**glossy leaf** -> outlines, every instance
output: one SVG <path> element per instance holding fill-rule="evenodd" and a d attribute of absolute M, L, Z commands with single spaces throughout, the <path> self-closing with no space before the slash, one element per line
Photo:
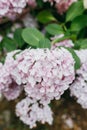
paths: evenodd
<path fill-rule="evenodd" d="M 51 43 L 49 39 L 45 38 L 43 40 L 42 38 L 39 42 L 39 48 L 49 48 L 50 50 L 51 46 Z"/>
<path fill-rule="evenodd" d="M 82 15 L 77 17 L 73 20 L 73 21 L 71 25 L 71 31 L 79 31 L 85 27 L 87 26 L 87 15 Z"/>
<path fill-rule="evenodd" d="M 50 34 L 52 35 L 56 35 L 63 34 L 64 33 L 63 29 L 60 25 L 56 24 L 50 24 L 46 27 L 46 31 Z"/>
<path fill-rule="evenodd" d="M 22 33 L 22 37 L 24 41 L 30 45 L 38 47 L 39 43 L 40 40 L 44 38 L 43 34 L 38 30 L 35 28 L 25 28 Z"/>
<path fill-rule="evenodd" d="M 71 21 L 78 16 L 79 16 L 83 13 L 84 9 L 83 2 L 82 1 L 78 1 L 78 2 L 73 3 L 68 10 L 66 16 L 66 22 Z"/>
<path fill-rule="evenodd" d="M 18 30 L 17 28 L 15 32 L 14 33 L 14 38 L 19 48 L 20 46 L 20 48 L 24 45 L 24 41 L 21 35 L 22 33 L 22 29 L 20 27 Z"/>
<path fill-rule="evenodd" d="M 45 24 L 51 21 L 56 21 L 56 19 L 50 11 L 46 10 L 45 10 L 41 12 L 37 15 L 37 17 L 38 21 L 44 24 Z"/>

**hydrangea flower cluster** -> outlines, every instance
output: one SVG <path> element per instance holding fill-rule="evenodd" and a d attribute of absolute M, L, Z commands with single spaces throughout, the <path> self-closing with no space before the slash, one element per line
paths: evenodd
<path fill-rule="evenodd" d="M 13 100 L 18 97 L 22 89 L 22 87 L 16 83 L 14 79 L 12 79 L 11 75 L 11 71 L 13 71 L 13 70 L 16 66 L 15 62 L 17 61 L 14 61 L 13 56 L 13 55 L 17 53 L 19 51 L 15 51 L 10 53 L 9 53 L 6 58 L 5 64 L 4 65 L 0 64 L 0 72 L 1 70 L 0 75 L 0 92 L 4 94 L 5 97 L 9 100 Z"/>
<path fill-rule="evenodd" d="M 21 118 L 19 119 L 21 120 L 26 124 L 30 126 L 30 128 L 36 127 L 36 123 L 37 121 L 42 123 L 43 125 L 46 121 L 47 122 L 51 125 L 53 122 L 52 112 L 50 107 L 47 105 L 39 104 L 39 103 L 34 101 L 31 99 L 27 97 L 26 98 L 19 102 L 16 106 L 16 115 Z"/>
<path fill-rule="evenodd" d="M 16 14 L 18 14 L 22 13 L 22 11 L 26 6 L 27 4 L 33 7 L 34 6 L 36 5 L 36 1 L 34 0 L 30 1 L 32 0 L 8 0 L 10 1 L 6 0 L 0 0 L 0 15 L 1 19 L 3 17 L 10 17 L 12 20 L 14 18 Z"/>
<path fill-rule="evenodd" d="M 59 13 L 62 14 L 67 11 L 69 7 L 70 7 L 72 3 L 76 2 L 78 0 L 42 0 L 45 2 L 47 1 L 51 2 L 52 5 L 55 1 L 55 5 Z"/>
<path fill-rule="evenodd" d="M 41 49 L 27 49 L 22 52 L 18 55 L 17 54 L 16 59 L 18 63 L 17 67 L 11 72 L 12 74 L 12 76 L 15 80 L 17 84 L 22 85 L 20 84 L 25 84 L 24 87 L 24 89 L 26 93 L 28 96 L 37 100 L 40 100 L 41 103 L 50 103 L 50 101 L 54 99 L 54 98 L 59 99 L 62 93 L 63 95 L 65 89 L 66 90 L 69 86 L 69 85 L 74 79 L 74 61 L 71 54 L 65 49 L 63 48 L 60 49 L 56 49 L 52 50 L 46 49 L 47 50 Z"/>
<path fill-rule="evenodd" d="M 46 49 L 27 49 L 21 52 L 19 51 L 21 50 L 14 51 L 8 54 L 5 61 L 4 65 L 0 64 L 0 67 L 2 72 L 0 76 L 0 90 L 8 100 L 12 100 L 18 97 L 23 89 L 24 93 L 25 91 L 26 98 L 17 104 L 16 109 L 16 113 L 24 123 L 28 124 L 31 128 L 35 126 L 36 126 L 36 121 L 39 121 L 43 123 L 47 122 L 52 125 L 52 114 L 51 110 L 48 105 L 53 99 L 60 99 L 61 95 L 63 94 L 65 90 L 69 88 L 69 84 L 73 82 L 75 74 L 74 71 L 74 60 L 70 52 L 64 48 L 60 48 L 60 49 L 57 48 L 52 50 Z M 47 113 L 49 113 L 49 117 L 48 115 Z"/>
<path fill-rule="evenodd" d="M 85 29 L 86 25 L 85 25 L 78 29 L 71 25 L 74 25 L 74 19 L 77 19 L 76 22 L 79 23 L 78 19 L 84 18 L 87 7 L 87 0 L 40 0 L 0 0 L 0 27 L 1 32 L 0 37 L 0 59 L 5 63 L 0 63 L 0 97 L 5 97 L 8 101 L 15 100 L 16 104 L 15 111 L 16 115 L 20 120 L 31 128 L 36 127 L 38 121 L 39 122 L 43 123 L 41 124 L 48 123 L 50 126 L 53 122 L 53 113 L 51 109 L 51 105 L 50 103 L 54 100 L 59 100 L 67 89 L 71 91 L 70 92 L 71 96 L 75 97 L 77 101 L 83 108 L 87 109 L 87 50 L 85 45 L 86 39 L 86 33 Z M 48 6 L 52 7 L 49 11 L 49 16 L 46 16 L 45 23 L 43 20 L 46 14 L 42 12 L 48 9 Z M 78 10 L 82 7 L 80 12 L 77 11 L 73 11 L 73 16 L 68 16 L 74 9 Z M 76 66 L 79 67 L 80 63 L 77 61 L 79 56 L 81 63 L 81 66 L 77 71 Z M 75 4 L 74 8 L 68 11 L 69 7 L 73 4 Z M 16 50 L 9 53 L 8 52 L 15 49 Z M 83 47 L 84 42 L 84 50 L 80 49 Z M 56 11 L 52 11 L 55 7 Z M 74 50 L 76 52 L 77 56 L 75 55 Z M 80 32 L 82 28 L 83 32 Z M 37 8 L 33 10 L 36 6 Z M 80 18 L 80 13 L 82 15 Z M 40 15 L 43 14 L 43 17 Z"/>
<path fill-rule="evenodd" d="M 81 61 L 81 68 L 80 69 L 76 71 L 76 77 L 73 83 L 70 88 L 71 94 L 71 95 L 76 97 L 77 99 L 77 103 L 78 101 L 79 105 L 80 103 L 83 108 L 87 108 L 87 50 L 79 50 L 81 51 L 76 51 L 76 52 L 79 57 Z"/>

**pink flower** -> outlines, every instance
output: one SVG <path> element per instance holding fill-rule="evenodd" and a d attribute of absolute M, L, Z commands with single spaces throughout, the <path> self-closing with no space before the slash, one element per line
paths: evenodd
<path fill-rule="evenodd" d="M 57 48 L 52 50 L 46 49 L 27 49 L 21 52 L 18 50 L 8 53 L 5 61 L 4 65 L 0 64 L 1 71 L 0 76 L 0 88 L 1 92 L 7 99 L 8 100 L 12 100 L 17 98 L 20 94 L 23 89 L 25 93 L 24 93 L 27 97 L 20 102 L 16 105 L 16 115 L 26 124 L 30 126 L 30 128 L 34 127 L 36 126 L 36 122 L 38 121 L 42 123 L 49 122 L 47 123 L 52 124 L 53 120 L 52 116 L 52 112 L 49 106 L 47 105 L 54 99 L 59 99 L 66 89 L 68 89 L 70 84 L 73 82 L 75 74 L 74 71 L 74 60 L 70 52 L 64 48 L 60 48 L 60 49 Z"/>
<path fill-rule="evenodd" d="M 28 0 L 28 5 L 33 8 L 37 6 L 35 5 L 37 5 L 36 0 Z"/>
<path fill-rule="evenodd" d="M 36 125 L 37 121 L 42 123 L 43 124 L 46 122 L 50 124 L 51 125 L 53 121 L 52 112 L 49 106 L 47 105 L 40 104 L 27 97 L 26 98 L 19 102 L 16 106 L 16 114 L 20 119 L 21 120 L 26 124 L 29 125 L 30 128 L 36 127 Z"/>
<path fill-rule="evenodd" d="M 76 2 L 78 0 L 42 0 L 45 2 L 49 1 L 51 4 L 55 3 L 55 5 L 59 13 L 62 14 L 67 11 L 69 7 L 70 7 L 72 3 Z"/>
<path fill-rule="evenodd" d="M 66 49 L 62 48 L 60 49 L 56 49 L 52 50 L 46 49 L 27 49 L 16 56 L 16 59 L 18 63 L 17 67 L 11 72 L 12 77 L 16 82 L 18 85 L 24 84 L 24 89 L 27 95 L 32 98 L 36 100 L 39 100 L 44 103 L 48 103 L 55 98 L 55 99 L 59 99 L 60 97 L 69 86 L 69 84 L 71 84 L 74 79 L 74 60 L 72 57 L 72 56 Z"/>
<path fill-rule="evenodd" d="M 55 0 L 56 2 L 56 7 L 59 13 L 62 14 L 68 10 L 68 9 L 72 4 L 73 3 L 77 1 L 78 0 Z"/>
<path fill-rule="evenodd" d="M 52 47 L 52 49 L 56 49 L 54 48 L 62 46 L 63 47 L 67 47 L 72 48 L 74 46 L 74 42 L 73 44 L 72 40 L 67 39 L 62 41 L 61 41 L 53 44 Z M 63 37 L 65 35 L 62 34 L 60 35 L 58 35 L 51 38 L 52 41 L 56 39 L 59 39 Z"/>
<path fill-rule="evenodd" d="M 32 6 L 30 7 L 35 7 L 36 3 L 35 0 L 33 0 L 31 3 L 30 0 L 0 0 L 0 17 L 8 17 L 12 19 L 14 19 L 17 13 L 18 14 L 22 13 L 22 10 L 26 7 L 27 3 L 30 5 Z"/>
<path fill-rule="evenodd" d="M 84 108 L 87 109 L 87 50 L 79 50 L 81 51 L 76 51 L 76 52 L 79 57 L 81 61 L 81 68 L 76 71 L 76 77 L 73 83 L 70 88 L 71 95 L 76 97 L 77 98 L 77 102 Z"/>
<path fill-rule="evenodd" d="M 17 85 L 13 80 L 12 83 L 10 83 L 8 88 L 3 90 L 2 92 L 4 96 L 5 96 L 7 100 L 13 100 L 17 98 L 20 94 L 22 90 L 22 86 Z"/>
<path fill-rule="evenodd" d="M 22 89 L 22 86 L 19 86 L 14 80 L 13 78 L 12 80 L 11 71 L 13 71 L 13 70 L 16 66 L 16 62 L 13 57 L 13 55 L 14 55 L 19 51 L 13 51 L 15 52 L 8 53 L 7 57 L 6 58 L 5 64 L 3 66 L 0 64 L 1 71 L 0 69 L 1 73 L 0 74 L 0 91 L 3 95 L 4 93 L 4 95 L 8 100 L 12 100 L 18 97 L 19 96 Z"/>

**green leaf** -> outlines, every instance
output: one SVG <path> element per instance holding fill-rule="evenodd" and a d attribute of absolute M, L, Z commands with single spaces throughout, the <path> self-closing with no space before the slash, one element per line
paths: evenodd
<path fill-rule="evenodd" d="M 16 44 L 14 40 L 10 38 L 6 37 L 5 37 L 2 42 L 3 43 L 3 47 L 9 52 L 9 51 L 13 51 L 13 50 L 17 49 L 16 46 Z"/>
<path fill-rule="evenodd" d="M 45 24 L 51 21 L 56 21 L 56 19 L 52 14 L 50 11 L 46 10 L 45 10 L 41 12 L 37 15 L 37 17 L 38 21 L 42 23 L 43 24 Z"/>
<path fill-rule="evenodd" d="M 85 27 L 86 25 L 87 27 L 87 15 L 83 15 L 76 17 L 73 21 L 71 25 L 71 31 L 79 31 Z"/>
<path fill-rule="evenodd" d="M 49 39 L 45 38 L 43 40 L 42 38 L 39 42 L 39 48 L 49 48 L 50 50 L 51 46 L 51 43 Z"/>
<path fill-rule="evenodd" d="M 75 67 L 74 65 L 75 69 L 75 70 L 79 69 L 81 65 L 81 63 L 80 59 L 72 48 L 66 48 L 72 55 L 75 61 Z"/>
<path fill-rule="evenodd" d="M 79 48 L 83 49 L 87 49 L 87 43 L 85 44 L 84 44 Z"/>
<path fill-rule="evenodd" d="M 50 25 L 46 26 L 46 30 L 49 34 L 54 35 L 63 34 L 64 33 L 63 29 L 60 25 L 56 24 L 48 24 Z"/>
<path fill-rule="evenodd" d="M 24 41 L 21 35 L 22 34 L 22 30 L 24 29 L 18 28 L 20 29 L 16 29 L 16 31 L 14 33 L 14 38 L 17 43 L 18 47 L 20 47 L 20 48 L 24 45 Z"/>
<path fill-rule="evenodd" d="M 82 3 L 82 1 L 78 1 L 78 2 L 73 3 L 68 10 L 66 16 L 66 22 L 71 21 L 76 17 L 81 15 L 84 11 L 83 1 Z"/>
<path fill-rule="evenodd" d="M 39 7 L 43 7 L 43 3 L 44 4 L 42 0 L 36 0 L 36 2 Z"/>
<path fill-rule="evenodd" d="M 0 51 L 4 50 L 3 49 L 3 42 L 1 40 L 0 45 Z"/>
<path fill-rule="evenodd" d="M 81 39 L 77 41 L 74 48 L 79 49 L 87 49 L 87 39 Z"/>
<path fill-rule="evenodd" d="M 38 30 L 35 28 L 25 28 L 24 30 L 23 28 L 22 36 L 23 40 L 30 45 L 38 47 L 39 43 L 40 40 L 44 38 L 43 34 Z"/>

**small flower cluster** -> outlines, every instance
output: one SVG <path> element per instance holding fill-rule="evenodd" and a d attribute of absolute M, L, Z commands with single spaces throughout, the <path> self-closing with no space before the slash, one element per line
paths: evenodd
<path fill-rule="evenodd" d="M 81 68 L 80 69 L 76 71 L 76 77 L 73 83 L 70 88 L 71 94 L 71 95 L 76 97 L 77 99 L 77 103 L 78 101 L 79 105 L 80 103 L 83 108 L 87 108 L 87 50 L 79 50 L 81 51 L 76 51 L 76 52 L 79 57 L 81 61 Z"/>
<path fill-rule="evenodd" d="M 74 45 L 72 41 L 73 40 L 67 40 L 69 39 L 62 41 L 55 44 L 54 45 L 55 47 L 59 47 L 59 46 L 72 48 Z"/>
<path fill-rule="evenodd" d="M 43 0 L 44 2 L 48 1 L 51 2 L 52 5 L 55 1 L 55 5 L 58 11 L 58 13 L 62 14 L 67 11 L 69 7 L 70 7 L 72 3 L 77 2 L 77 0 Z"/>
<path fill-rule="evenodd" d="M 16 109 L 16 113 L 24 123 L 28 124 L 31 128 L 35 126 L 36 126 L 36 121 L 40 121 L 43 123 L 47 122 L 52 125 L 52 114 L 51 110 L 48 105 L 53 99 L 60 99 L 61 95 L 63 94 L 65 90 L 69 88 L 69 84 L 73 82 L 75 74 L 74 71 L 74 60 L 70 52 L 64 48 L 60 48 L 60 49 L 57 48 L 52 50 L 46 49 L 27 49 L 21 52 L 19 51 L 21 50 L 14 51 L 8 54 L 5 61 L 4 65 L 0 64 L 0 66 L 2 73 L 0 73 L 0 90 L 8 100 L 12 100 L 17 98 L 20 94 L 22 90 L 25 92 L 26 98 L 17 104 Z M 49 117 L 48 115 L 49 112 Z"/>
<path fill-rule="evenodd" d="M 17 53 L 19 51 L 15 51 L 10 53 L 9 53 L 6 58 L 5 63 L 4 65 L 0 64 L 0 92 L 3 93 L 4 96 L 9 100 L 13 100 L 18 97 L 22 89 L 22 87 L 16 83 L 14 79 L 12 79 L 11 75 L 11 71 L 13 71 L 13 70 L 16 66 L 15 62 L 17 61 L 14 61 L 13 55 Z"/>
<path fill-rule="evenodd" d="M 34 6 L 36 5 L 36 1 L 34 0 L 30 1 L 32 0 L 8 0 L 10 1 L 6 0 L 0 0 L 0 15 L 1 19 L 3 17 L 8 17 L 12 19 L 15 19 L 13 18 L 17 15 L 15 14 L 19 14 L 23 12 L 22 11 L 26 6 L 27 4 L 33 7 Z"/>
<path fill-rule="evenodd" d="M 46 121 L 47 122 L 51 125 L 53 121 L 52 113 L 51 109 L 47 104 L 43 105 L 44 104 L 39 104 L 39 103 L 27 97 L 26 98 L 19 102 L 16 106 L 16 115 L 21 118 L 19 119 L 21 120 L 26 124 L 30 126 L 30 128 L 36 127 L 36 123 L 37 121 L 42 123 L 43 125 Z"/>

